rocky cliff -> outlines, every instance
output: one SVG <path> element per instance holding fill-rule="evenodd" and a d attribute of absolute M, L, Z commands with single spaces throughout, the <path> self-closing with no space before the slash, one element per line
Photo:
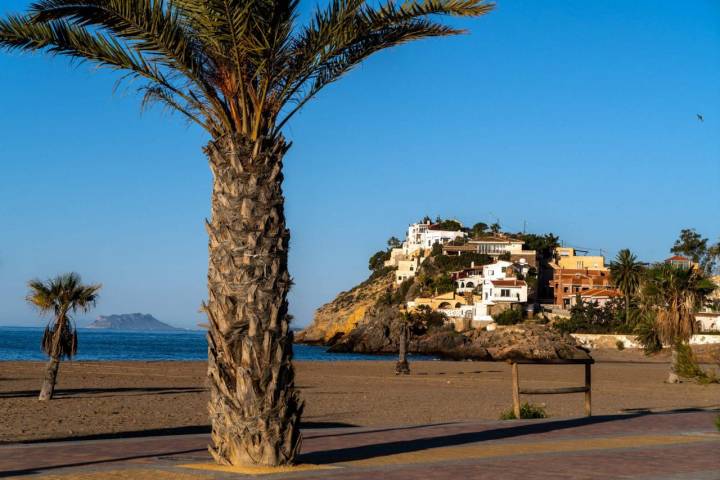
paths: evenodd
<path fill-rule="evenodd" d="M 394 272 L 386 272 L 382 274 L 372 277 L 348 291 L 342 292 L 332 301 L 324 305 L 317 310 L 312 325 L 295 335 L 296 341 L 304 343 L 328 345 L 354 330 L 356 326 L 362 325 L 367 322 L 366 315 L 382 295 L 394 286 Z"/>

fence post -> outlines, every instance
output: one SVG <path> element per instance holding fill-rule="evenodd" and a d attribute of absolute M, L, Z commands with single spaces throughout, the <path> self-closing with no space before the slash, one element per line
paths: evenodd
<path fill-rule="evenodd" d="M 591 363 L 586 363 L 585 366 L 585 385 L 586 389 L 585 396 L 585 403 L 584 407 L 586 416 L 590 417 L 592 413 L 591 402 Z"/>
<path fill-rule="evenodd" d="M 516 362 L 512 362 L 511 366 L 512 370 L 512 385 L 513 405 L 513 409 L 516 419 L 520 419 L 521 417 L 520 407 L 519 390 L 519 382 L 518 365 Z"/>

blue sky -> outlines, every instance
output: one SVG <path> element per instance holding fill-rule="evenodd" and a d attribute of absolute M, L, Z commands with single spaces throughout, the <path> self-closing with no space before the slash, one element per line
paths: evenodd
<path fill-rule="evenodd" d="M 426 214 L 455 217 L 467 223 L 499 220 L 506 229 L 556 233 L 569 245 L 603 249 L 611 255 L 627 246 L 649 261 L 664 258 L 681 228 L 693 227 L 716 242 L 720 234 L 720 1 L 675 2 L 651 0 L 588 2 L 584 0 L 546 2 L 506 0 L 488 17 L 452 22 L 470 28 L 469 35 L 421 42 L 381 53 L 325 91 L 294 120 L 285 132 L 294 143 L 286 159 L 287 215 L 292 234 L 290 268 L 296 284 L 289 300 L 298 325 L 307 325 L 317 307 L 367 277 L 367 259 L 391 235 L 401 236 L 408 224 Z M 116 75 L 84 65 L 71 67 L 66 59 L 0 53 L 0 324 L 35 325 L 42 321 L 23 301 L 26 280 L 72 270 L 104 285 L 101 301 L 92 315 L 146 311 L 167 322 L 190 328 L 204 319 L 196 310 L 205 296 L 207 251 L 203 220 L 209 213 L 210 175 L 200 147 L 208 140 L 204 132 L 158 110 L 141 114 L 131 84 L 113 94 Z M 23 10 L 30 1 L 4 0 L 0 14 Z"/>

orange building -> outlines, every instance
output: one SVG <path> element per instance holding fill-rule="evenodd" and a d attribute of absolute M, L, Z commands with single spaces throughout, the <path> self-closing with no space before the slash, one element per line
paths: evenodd
<path fill-rule="evenodd" d="M 552 277 L 549 281 L 548 285 L 553 293 L 554 304 L 563 308 L 569 308 L 571 305 L 571 299 L 574 295 L 596 289 L 612 289 L 609 269 L 576 269 L 560 268 L 556 265 L 551 265 L 552 269 Z"/>

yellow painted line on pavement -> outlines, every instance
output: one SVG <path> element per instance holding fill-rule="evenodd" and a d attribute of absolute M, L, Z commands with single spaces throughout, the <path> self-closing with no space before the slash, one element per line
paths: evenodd
<path fill-rule="evenodd" d="M 195 474 L 188 474 L 151 469 L 127 469 L 123 470 L 118 470 L 91 472 L 45 475 L 31 477 L 37 480 L 211 480 L 211 478 L 205 475 Z M 22 477 L 10 477 L 8 480 L 13 479 Z"/>
<path fill-rule="evenodd" d="M 644 435 L 642 436 L 629 436 L 551 441 L 536 443 L 515 443 L 491 444 L 480 442 L 465 446 L 441 447 L 402 453 L 393 454 L 341 463 L 348 466 L 371 466 L 394 465 L 441 462 L 509 456 L 585 451 L 653 446 L 676 445 L 708 441 L 708 437 L 699 435 Z"/>
<path fill-rule="evenodd" d="M 289 466 L 277 467 L 249 466 L 227 466 L 210 463 L 199 463 L 195 464 L 190 464 L 178 465 L 179 467 L 198 470 L 213 471 L 217 471 L 227 473 L 234 473 L 248 475 L 265 475 L 281 473 L 291 473 L 308 471 L 329 470 L 340 468 L 340 467 L 329 465 L 301 464 Z"/>

